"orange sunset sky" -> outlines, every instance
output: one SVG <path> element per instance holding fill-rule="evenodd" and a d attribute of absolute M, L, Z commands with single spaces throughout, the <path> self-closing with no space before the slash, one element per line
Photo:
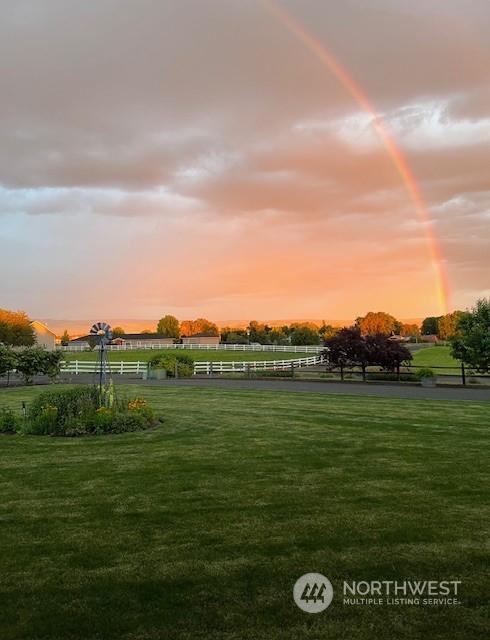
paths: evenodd
<path fill-rule="evenodd" d="M 157 318 L 168 312 L 182 319 L 203 316 L 218 320 L 323 318 L 329 320 L 348 319 L 380 308 L 402 318 L 421 317 L 471 305 L 478 296 L 490 295 L 490 38 L 490 3 L 486 0 L 384 0 L 328 2 L 317 0 L 138 0 L 99 0 L 93 3 L 70 0 L 0 0 L 0 79 L 2 90 L 0 105 L 0 307 L 25 309 L 31 316 L 54 319 Z"/>

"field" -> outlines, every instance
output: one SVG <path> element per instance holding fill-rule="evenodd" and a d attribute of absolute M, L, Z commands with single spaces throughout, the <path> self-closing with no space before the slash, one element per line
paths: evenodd
<path fill-rule="evenodd" d="M 187 349 L 177 352 L 188 354 L 196 361 L 254 361 L 286 359 L 293 359 L 310 356 L 314 354 L 287 352 L 279 352 L 212 350 Z M 451 358 L 449 347 L 428 347 L 414 352 L 414 359 L 412 364 L 416 366 L 442 366 L 455 367 L 459 370 L 459 363 Z M 156 354 L 162 353 L 161 350 L 137 349 L 109 352 L 109 357 L 113 362 L 124 361 L 146 361 Z M 95 361 L 97 355 L 93 352 L 67 352 L 66 357 L 70 360 Z M 172 354 L 177 351 L 171 350 Z M 162 350 L 167 352 L 170 350 Z"/>
<path fill-rule="evenodd" d="M 109 352 L 109 359 L 114 362 L 127 361 L 147 361 L 156 354 L 165 353 L 184 353 L 189 355 L 196 361 L 256 361 L 271 360 L 294 359 L 314 355 L 309 353 L 246 351 L 210 350 L 191 349 L 179 350 L 164 350 L 137 349 L 129 350 L 113 351 Z M 96 361 L 96 353 L 92 352 L 66 352 L 66 356 L 68 360 L 91 361 Z"/>
<path fill-rule="evenodd" d="M 450 352 L 450 347 L 428 347 L 414 352 L 414 356 L 412 364 L 421 367 L 434 367 L 438 366 L 445 367 L 453 367 L 458 374 L 460 370 L 460 363 L 451 357 Z"/>
<path fill-rule="evenodd" d="M 150 432 L 81 439 L 1 436 L 0 584 L 2 599 L 0 630 L 1 639 L 64 640 L 158 639 L 263 640 L 309 638 L 475 640 L 486 636 L 488 592 L 484 549 L 489 539 L 488 476 L 490 405 L 473 402 L 413 401 L 263 392 L 132 387 L 131 392 L 146 396 L 166 419 L 164 425 Z M 341 580 L 462 580 L 459 606 L 350 606 L 342 604 Z M 318 570 L 330 578 L 335 592 L 333 604 L 322 614 L 308 616 L 292 603 L 292 586 L 300 574 Z M 0 406 L 20 407 L 21 401 L 29 401 L 39 389 L 0 390 Z"/>

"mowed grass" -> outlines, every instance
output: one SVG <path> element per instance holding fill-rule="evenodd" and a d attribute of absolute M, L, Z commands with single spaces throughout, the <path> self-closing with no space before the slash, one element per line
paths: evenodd
<path fill-rule="evenodd" d="M 109 360 L 113 362 L 128 361 L 136 361 L 145 362 L 157 354 L 166 353 L 184 353 L 189 355 L 196 361 L 223 361 L 227 362 L 275 360 L 290 359 L 295 359 L 315 355 L 306 353 L 284 352 L 241 351 L 188 349 L 182 350 L 154 350 L 146 349 L 136 350 L 131 350 L 109 351 Z M 83 361 L 95 361 L 97 356 L 95 352 L 66 352 L 66 359 L 72 361 L 76 360 Z"/>
<path fill-rule="evenodd" d="M 461 371 L 461 364 L 450 355 L 450 347 L 441 346 L 439 347 L 429 347 L 414 352 L 413 357 L 412 365 L 419 367 L 447 367 L 444 369 L 434 371 L 439 375 L 459 375 Z"/>
<path fill-rule="evenodd" d="M 419 366 L 429 366 L 460 367 L 460 363 L 450 355 L 450 347 L 443 346 L 439 347 L 428 347 L 414 352 L 413 364 Z"/>
<path fill-rule="evenodd" d="M 147 397 L 166 419 L 159 429 L 142 433 L 80 439 L 1 436 L 0 638 L 7 639 L 162 639 L 261 640 L 309 638 L 471 640 L 486 637 L 488 591 L 486 565 L 489 534 L 488 479 L 490 404 L 471 402 L 418 401 L 247 391 L 135 387 L 127 391 Z M 340 586 L 343 580 L 462 580 L 459 606 L 343 606 Z M 298 576 L 311 571 L 324 573 L 332 581 L 335 593 L 333 604 L 322 614 L 308 615 L 297 608 L 292 599 L 292 587 Z M 20 407 L 21 400 L 29 401 L 40 389 L 0 390 L 0 406 Z"/>

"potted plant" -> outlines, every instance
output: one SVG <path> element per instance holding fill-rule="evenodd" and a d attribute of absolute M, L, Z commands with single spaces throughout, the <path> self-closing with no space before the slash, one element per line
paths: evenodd
<path fill-rule="evenodd" d="M 425 387 L 436 387 L 437 378 L 433 370 L 429 368 L 421 368 L 416 372 L 415 377 L 419 380 L 421 385 Z"/>

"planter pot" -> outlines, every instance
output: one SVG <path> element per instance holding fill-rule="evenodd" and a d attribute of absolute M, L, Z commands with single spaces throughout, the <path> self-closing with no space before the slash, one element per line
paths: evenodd
<path fill-rule="evenodd" d="M 167 377 L 167 373 L 166 369 L 151 369 L 149 372 L 148 378 L 153 380 L 157 380 L 166 379 Z"/>
<path fill-rule="evenodd" d="M 436 385 L 436 377 L 428 377 L 426 378 L 422 378 L 420 382 L 421 382 L 421 386 L 426 387 L 435 387 Z"/>

